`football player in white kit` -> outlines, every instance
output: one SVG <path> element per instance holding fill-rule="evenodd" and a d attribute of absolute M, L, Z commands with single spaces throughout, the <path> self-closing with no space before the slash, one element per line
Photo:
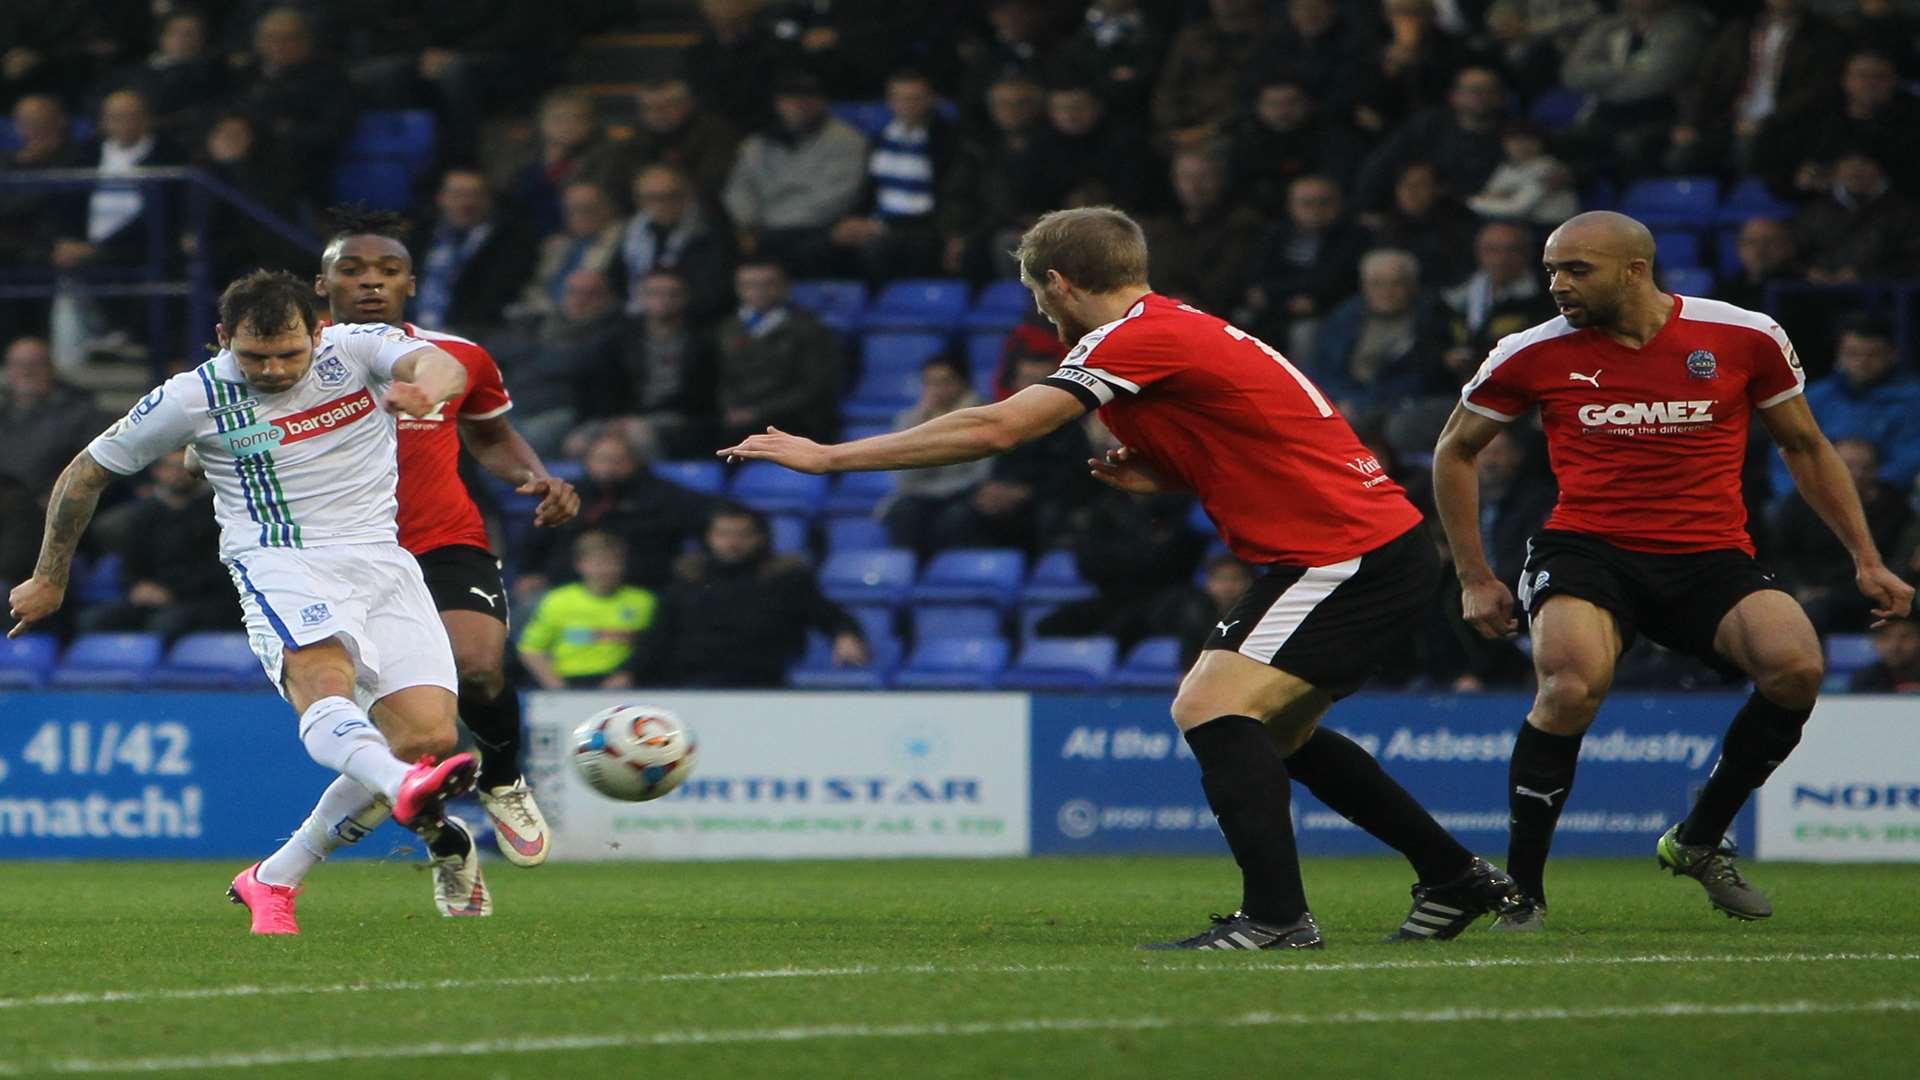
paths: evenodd
<path fill-rule="evenodd" d="M 62 605 L 75 549 L 110 478 L 137 473 L 159 457 L 187 445 L 197 453 L 213 486 L 223 559 L 234 581 L 252 646 L 271 681 L 300 715 L 299 735 L 314 760 L 353 779 L 390 805 L 393 817 L 438 848 L 473 843 L 443 812 L 444 801 L 470 788 L 477 764 L 471 754 L 455 753 L 456 679 L 451 648 L 416 561 L 396 543 L 396 413 L 422 417 L 466 388 L 466 368 L 448 354 L 398 328 L 376 324 L 319 328 L 311 286 L 286 273 L 258 271 L 231 284 L 219 299 L 219 355 L 162 383 L 78 455 L 52 488 L 42 549 L 32 576 L 11 591 L 12 637 Z M 256 864 L 237 875 L 229 894 L 250 909 L 254 933 L 297 933 L 293 888 L 259 881 Z"/>

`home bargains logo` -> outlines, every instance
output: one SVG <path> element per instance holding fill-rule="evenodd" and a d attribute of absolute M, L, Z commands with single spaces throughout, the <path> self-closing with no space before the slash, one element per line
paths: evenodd
<path fill-rule="evenodd" d="M 369 392 L 363 388 L 354 395 L 323 404 L 270 422 L 284 434 L 279 442 L 284 445 L 321 435 L 360 420 L 375 411 L 375 404 Z"/>

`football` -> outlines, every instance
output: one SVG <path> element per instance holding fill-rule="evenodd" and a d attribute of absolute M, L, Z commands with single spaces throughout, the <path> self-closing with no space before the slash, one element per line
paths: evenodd
<path fill-rule="evenodd" d="M 683 721 L 670 710 L 644 705 L 617 705 L 595 713 L 574 730 L 572 762 L 582 778 L 597 791 L 610 798 L 628 801 L 647 801 L 661 797 L 676 788 L 694 768 L 697 754 L 696 739 Z"/>

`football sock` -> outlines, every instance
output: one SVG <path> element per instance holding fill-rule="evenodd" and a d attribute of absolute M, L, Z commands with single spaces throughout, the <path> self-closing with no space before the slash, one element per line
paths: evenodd
<path fill-rule="evenodd" d="M 1724 738 L 1721 756 L 1679 832 L 1678 841 L 1688 845 L 1718 845 L 1754 789 L 1759 788 L 1797 745 L 1812 709 L 1788 709 L 1770 701 L 1755 691 L 1737 713 Z"/>
<path fill-rule="evenodd" d="M 342 776 L 336 778 L 323 793 L 314 810 L 281 848 L 262 862 L 256 876 L 264 883 L 296 887 L 317 863 L 339 848 L 358 841 L 390 816 L 390 809 L 357 781 Z"/>
<path fill-rule="evenodd" d="M 1522 892 L 1544 903 L 1544 870 L 1555 828 L 1571 788 L 1584 735 L 1559 735 L 1546 732 L 1523 721 L 1510 759 L 1509 778 L 1510 840 L 1506 869 Z"/>
<path fill-rule="evenodd" d="M 332 696 L 315 701 L 301 716 L 300 735 L 311 757 L 322 766 L 350 777 L 391 803 L 410 767 L 394 756 L 387 741 L 364 711 L 346 697 Z"/>
<path fill-rule="evenodd" d="M 1446 830 L 1360 746 L 1337 731 L 1322 726 L 1284 763 L 1288 772 L 1319 800 L 1408 859 L 1422 883 L 1435 884 L 1452 880 L 1471 869 L 1474 856 Z"/>
<path fill-rule="evenodd" d="M 1201 769 L 1202 787 L 1244 878 L 1241 911 L 1253 919 L 1277 925 L 1292 924 L 1307 912 L 1290 814 L 1290 785 L 1286 767 L 1264 724 L 1248 716 L 1228 715 L 1208 721 L 1184 733 Z"/>
<path fill-rule="evenodd" d="M 520 776 L 522 714 L 520 697 L 514 687 L 508 686 L 496 697 L 489 699 L 477 691 L 462 690 L 458 704 L 461 719 L 470 730 L 480 751 L 480 764 L 476 784 L 482 790 L 513 784 Z"/>
<path fill-rule="evenodd" d="M 445 818 L 428 823 L 418 823 L 416 831 L 426 843 L 431 855 L 436 858 L 467 855 L 471 853 L 473 845 L 470 835 L 463 829 L 446 827 Z"/>

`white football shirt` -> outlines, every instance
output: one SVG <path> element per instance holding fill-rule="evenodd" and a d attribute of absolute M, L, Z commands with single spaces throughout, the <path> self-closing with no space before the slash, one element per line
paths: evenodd
<path fill-rule="evenodd" d="M 200 458 L 214 492 L 223 559 L 261 548 L 295 548 L 396 541 L 396 419 L 380 401 L 400 358 L 432 346 L 399 328 L 382 324 L 326 326 L 306 376 L 280 394 L 259 394 L 245 380 L 229 350 L 166 381 L 88 445 L 88 453 L 103 467 L 122 476 L 137 472 L 166 454 L 191 444 Z"/>

